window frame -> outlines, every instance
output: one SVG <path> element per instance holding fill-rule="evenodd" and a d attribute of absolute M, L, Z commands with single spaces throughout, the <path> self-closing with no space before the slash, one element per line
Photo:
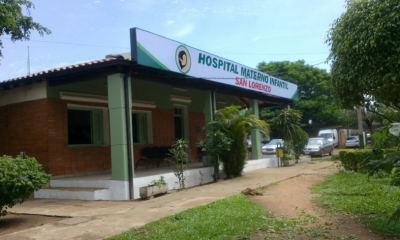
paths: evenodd
<path fill-rule="evenodd" d="M 141 110 L 132 109 L 131 113 L 132 115 L 132 126 L 131 130 L 132 134 L 132 142 L 134 145 L 147 144 L 152 144 L 153 142 L 153 132 L 152 117 L 152 113 L 151 111 Z M 133 114 L 138 114 L 139 118 L 138 123 L 139 130 L 143 130 L 142 131 L 138 131 L 138 137 L 139 141 L 135 142 L 134 140 L 134 136 L 133 131 L 136 126 L 133 126 Z M 144 129 L 139 125 L 145 125 Z"/>
<path fill-rule="evenodd" d="M 69 147 L 77 147 L 100 146 L 106 146 L 110 144 L 109 137 L 109 125 L 108 112 L 108 108 L 104 107 L 91 106 L 85 105 L 67 104 L 67 135 L 69 135 L 68 122 L 68 110 L 76 110 L 91 111 L 93 115 L 94 112 L 98 116 L 91 119 L 91 127 L 92 131 L 91 134 L 92 144 L 70 144 L 67 136 L 67 143 Z M 96 126 L 97 121 L 98 131 L 98 136 L 96 136 L 93 130 Z M 99 138 L 96 141 L 95 138 Z"/>

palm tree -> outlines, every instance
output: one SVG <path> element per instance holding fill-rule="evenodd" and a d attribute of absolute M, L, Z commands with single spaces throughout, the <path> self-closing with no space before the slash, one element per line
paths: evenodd
<path fill-rule="evenodd" d="M 216 120 L 210 123 L 210 125 L 226 134 L 232 141 L 230 151 L 227 151 L 220 155 L 223 163 L 224 171 L 228 178 L 240 176 L 243 170 L 245 163 L 245 158 L 247 154 L 247 149 L 245 143 L 246 135 L 253 129 L 258 129 L 263 135 L 269 135 L 270 129 L 268 125 L 265 121 L 261 120 L 255 115 L 253 114 L 251 109 L 243 109 L 239 106 L 230 106 L 216 111 Z"/>

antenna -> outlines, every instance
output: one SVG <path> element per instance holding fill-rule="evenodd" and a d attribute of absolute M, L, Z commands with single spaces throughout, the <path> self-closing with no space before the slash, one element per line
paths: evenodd
<path fill-rule="evenodd" d="M 27 70 L 29 76 L 30 74 L 30 56 L 29 49 L 29 45 L 27 46 L 28 50 L 28 54 L 27 65 Z"/>

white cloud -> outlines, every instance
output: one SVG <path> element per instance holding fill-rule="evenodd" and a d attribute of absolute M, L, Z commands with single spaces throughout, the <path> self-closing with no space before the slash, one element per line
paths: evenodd
<path fill-rule="evenodd" d="M 169 25 L 171 25 L 175 23 L 175 21 L 173 20 L 168 20 L 167 23 Z"/>
<path fill-rule="evenodd" d="M 102 2 L 99 0 L 95 0 L 94 2 L 98 4 L 98 3 Z"/>
<path fill-rule="evenodd" d="M 259 42 L 257 41 L 261 40 L 261 38 L 257 36 L 258 37 L 252 37 L 254 38 L 250 39 L 250 42 Z"/>
<path fill-rule="evenodd" d="M 50 69 L 49 67 L 46 68 L 47 70 L 52 69 L 60 68 L 72 65 L 70 62 L 59 62 L 57 63 L 51 64 L 51 65 Z"/>
<path fill-rule="evenodd" d="M 177 37 L 182 37 L 187 35 L 192 32 L 193 32 L 194 28 L 193 25 L 187 25 L 185 26 L 179 31 L 175 34 Z"/>

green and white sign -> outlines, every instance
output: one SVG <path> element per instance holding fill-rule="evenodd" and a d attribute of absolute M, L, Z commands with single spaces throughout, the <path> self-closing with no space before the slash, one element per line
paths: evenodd
<path fill-rule="evenodd" d="M 171 71 L 206 80 L 216 82 L 263 93 L 268 95 L 290 99 L 298 100 L 297 85 L 274 77 L 259 71 L 220 57 L 208 53 L 146 31 L 136 28 L 131 28 L 131 52 L 132 60 L 137 61 L 137 64 L 164 70 Z"/>

